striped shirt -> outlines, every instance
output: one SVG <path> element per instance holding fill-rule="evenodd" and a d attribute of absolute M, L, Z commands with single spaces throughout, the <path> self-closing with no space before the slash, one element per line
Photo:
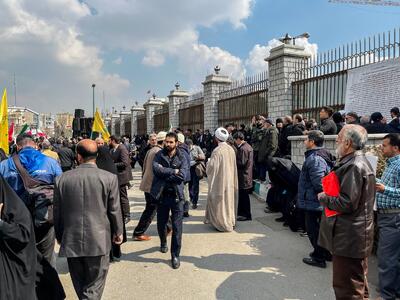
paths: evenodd
<path fill-rule="evenodd" d="M 377 192 L 376 196 L 377 206 L 380 209 L 389 209 L 400 208 L 400 155 L 397 155 L 389 159 L 388 158 L 386 169 L 385 169 L 381 178 L 381 182 L 385 187 L 384 192 Z"/>

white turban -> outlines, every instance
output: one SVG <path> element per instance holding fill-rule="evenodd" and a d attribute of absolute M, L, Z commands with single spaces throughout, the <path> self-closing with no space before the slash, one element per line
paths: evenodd
<path fill-rule="evenodd" d="M 226 142 L 229 137 L 229 133 L 228 132 L 225 128 L 222 127 L 218 128 L 215 132 L 215 136 L 218 140 L 222 142 Z"/>

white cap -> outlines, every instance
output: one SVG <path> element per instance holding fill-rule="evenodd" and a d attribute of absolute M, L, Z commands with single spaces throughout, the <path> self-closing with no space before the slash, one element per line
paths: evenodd
<path fill-rule="evenodd" d="M 229 133 L 228 132 L 225 128 L 222 127 L 218 128 L 215 132 L 215 136 L 218 140 L 222 142 L 226 142 L 229 137 Z"/>
<path fill-rule="evenodd" d="M 157 135 L 156 137 L 157 141 L 164 141 L 166 137 L 166 134 L 168 134 L 164 131 L 160 131 Z"/>
<path fill-rule="evenodd" d="M 185 138 L 183 134 L 182 133 L 178 133 L 177 135 L 178 139 L 178 142 L 183 143 L 181 144 L 185 143 Z"/>

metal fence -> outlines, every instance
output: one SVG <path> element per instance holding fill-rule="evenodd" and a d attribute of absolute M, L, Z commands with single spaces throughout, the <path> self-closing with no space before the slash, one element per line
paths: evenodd
<path fill-rule="evenodd" d="M 183 130 L 191 129 L 194 131 L 193 132 L 198 129 L 204 130 L 204 105 L 202 104 L 197 104 L 199 105 L 194 105 L 179 109 L 179 127 Z"/>
<path fill-rule="evenodd" d="M 169 128 L 169 106 L 168 104 L 164 104 L 162 108 L 156 110 L 154 116 L 154 131 L 156 132 L 163 131 L 167 131 Z"/>
<path fill-rule="evenodd" d="M 218 122 L 219 126 L 223 126 L 229 123 L 233 123 L 237 126 L 241 124 L 250 125 L 252 117 L 256 115 L 268 115 L 268 86 L 267 71 L 253 76 L 247 77 L 245 79 L 233 82 L 229 89 L 220 92 L 220 99 L 218 103 Z"/>
<path fill-rule="evenodd" d="M 293 113 L 301 113 L 311 118 L 318 118 L 318 112 L 321 107 L 326 106 L 330 106 L 337 110 L 344 108 L 347 82 L 347 71 L 356 68 L 375 63 L 400 57 L 400 28 L 392 31 L 377 34 L 367 38 L 347 44 L 310 58 L 299 62 L 294 73 L 292 85 Z"/>
<path fill-rule="evenodd" d="M 127 136 L 131 136 L 132 132 L 131 134 L 131 118 L 126 118 L 124 122 L 125 130 L 125 135 Z"/>
<path fill-rule="evenodd" d="M 116 136 L 120 136 L 121 131 L 120 130 L 120 119 L 116 119 L 115 122 L 115 134 Z"/>
<path fill-rule="evenodd" d="M 147 126 L 146 115 L 144 114 L 137 116 L 137 131 L 138 135 L 145 135 L 147 132 Z"/>

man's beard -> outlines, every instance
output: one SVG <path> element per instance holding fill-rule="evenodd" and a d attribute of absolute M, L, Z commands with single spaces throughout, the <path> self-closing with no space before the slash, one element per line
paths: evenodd
<path fill-rule="evenodd" d="M 165 146 L 165 148 L 169 154 L 170 153 L 172 152 L 177 148 L 175 147 L 171 147 Z"/>

